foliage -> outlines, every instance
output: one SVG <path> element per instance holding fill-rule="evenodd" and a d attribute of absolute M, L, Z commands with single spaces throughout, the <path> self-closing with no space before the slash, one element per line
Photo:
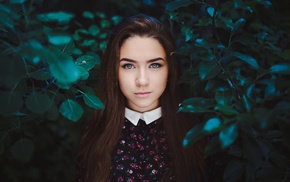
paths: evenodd
<path fill-rule="evenodd" d="M 184 145 L 186 147 L 205 137 L 210 139 L 205 149 L 206 157 L 215 159 L 213 173 L 223 172 L 222 179 L 214 181 L 289 181 L 290 137 L 288 133 L 290 103 L 289 92 L 290 56 L 289 41 L 289 17 L 284 16 L 277 8 L 275 1 L 259 0 L 248 1 L 244 0 L 209 1 L 185 0 L 176 0 L 167 3 L 162 19 L 169 24 L 177 40 L 178 48 L 173 54 L 178 55 L 183 66 L 183 70 L 180 84 L 186 85 L 192 97 L 184 100 L 178 111 L 196 113 L 202 121 L 185 136 Z M 87 24 L 81 24 L 76 19 L 76 14 L 65 11 L 38 12 L 37 8 L 45 2 L 41 0 L 0 0 L 0 45 L 1 49 L 0 74 L 0 168 L 1 180 L 12 181 L 64 181 L 72 181 L 75 151 L 74 147 L 82 124 L 79 120 L 87 120 L 86 116 L 92 111 L 104 106 L 93 90 L 98 78 L 99 58 L 106 46 L 108 33 L 122 18 L 118 16 L 108 17 L 105 12 L 82 11 L 81 15 Z M 131 7 L 141 7 L 145 4 L 155 12 L 157 1 L 129 1 Z M 113 4 L 124 5 L 120 1 L 110 0 Z M 124 14 L 128 15 L 129 7 Z M 132 12 L 136 13 L 136 9 L 132 8 Z"/>
<path fill-rule="evenodd" d="M 1 1 L 0 8 L 0 45 L 1 49 L 0 74 L 0 140 L 1 176 L 10 181 L 17 181 L 21 178 L 25 181 L 38 181 L 41 175 L 44 181 L 61 181 L 73 178 L 74 158 L 76 141 L 80 129 L 76 129 L 82 124 L 69 123 L 71 121 L 75 122 L 82 119 L 87 120 L 86 115 L 95 109 L 103 108 L 102 102 L 95 94 L 94 89 L 100 61 L 99 56 L 106 46 L 106 38 L 110 28 L 122 19 L 118 15 L 108 19 L 105 14 L 98 12 L 93 13 L 88 11 L 83 12 L 83 17 L 93 22 L 88 28 L 78 23 L 79 27 L 72 33 L 69 33 L 75 18 L 75 14 L 62 11 L 42 13 L 36 11 L 37 6 L 43 2 L 41 1 L 10 0 L 11 1 Z M 50 163 L 62 163 L 54 168 Z M 31 168 L 26 169 L 25 165 L 34 164 Z M 46 161 L 48 164 L 39 164 L 39 161 Z M 26 170 L 26 173 L 16 172 Z M 52 134 L 52 138 L 47 138 Z M 44 144 L 41 139 L 45 140 Z"/>
<path fill-rule="evenodd" d="M 289 78 L 290 72 L 289 25 L 290 19 L 281 15 L 275 7 L 275 2 L 255 0 L 251 1 L 240 0 L 216 1 L 204 1 L 187 0 L 183 1 L 174 1 L 167 4 L 166 8 L 167 12 L 163 18 L 168 20 L 177 38 L 178 49 L 173 53 L 179 55 L 184 66 L 181 83 L 189 86 L 192 97 L 184 100 L 179 108 L 179 112 L 187 112 L 199 114 L 202 122 L 188 132 L 184 140 L 184 146 L 186 147 L 205 137 L 211 137 L 205 149 L 205 155 L 216 159 L 216 169 L 220 168 L 225 169 L 223 173 L 223 181 L 288 181 L 290 165 L 290 138 L 289 134 L 290 124 L 289 120 L 290 102 L 289 92 L 290 86 Z"/>

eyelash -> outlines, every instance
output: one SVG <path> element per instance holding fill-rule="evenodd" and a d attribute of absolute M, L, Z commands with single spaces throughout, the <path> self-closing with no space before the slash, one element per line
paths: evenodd
<path fill-rule="evenodd" d="M 162 67 L 162 65 L 158 63 L 154 63 L 150 65 L 149 68 L 157 69 L 158 68 Z M 124 64 L 122 67 L 125 69 L 133 69 L 136 67 L 132 64 Z M 129 68 L 130 67 L 132 68 Z"/>

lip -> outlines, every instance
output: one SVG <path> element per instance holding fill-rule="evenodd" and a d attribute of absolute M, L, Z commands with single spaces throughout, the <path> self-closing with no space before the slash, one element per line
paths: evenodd
<path fill-rule="evenodd" d="M 138 97 L 142 97 L 140 98 L 146 97 L 152 93 L 150 92 L 138 92 L 134 94 Z"/>

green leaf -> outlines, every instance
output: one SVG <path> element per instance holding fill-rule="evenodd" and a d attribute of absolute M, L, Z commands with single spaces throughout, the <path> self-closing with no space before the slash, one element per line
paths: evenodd
<path fill-rule="evenodd" d="M 94 24 L 90 26 L 88 32 L 89 30 L 89 33 L 93 36 L 97 36 L 99 34 L 100 30 L 100 28 L 96 25 Z"/>
<path fill-rule="evenodd" d="M 34 149 L 34 145 L 32 141 L 26 138 L 21 138 L 13 144 L 11 148 L 11 152 L 14 158 L 19 160 L 25 162 L 29 161 L 32 155 Z"/>
<path fill-rule="evenodd" d="M 222 130 L 221 131 L 219 134 L 219 138 L 221 143 L 221 146 L 223 149 L 226 148 L 232 144 L 233 144 L 236 139 L 238 135 L 237 127 L 236 124 L 232 124 L 228 126 Z"/>
<path fill-rule="evenodd" d="M 100 64 L 100 59 L 98 55 L 92 56 L 94 55 L 84 55 L 79 57 L 78 57 L 75 62 L 76 65 L 83 67 L 88 71 L 93 68 L 96 64 Z"/>
<path fill-rule="evenodd" d="M 10 3 L 21 4 L 22 4 L 27 0 L 10 0 Z"/>
<path fill-rule="evenodd" d="M 224 182 L 228 182 L 239 181 L 239 180 L 245 172 L 245 165 L 242 161 L 238 160 L 230 160 L 227 164 L 224 171 L 224 175 L 223 176 Z"/>
<path fill-rule="evenodd" d="M 84 111 L 80 104 L 79 104 L 73 100 L 69 99 L 66 99 L 60 106 L 60 111 L 62 115 L 66 118 L 75 122 L 79 120 L 81 118 Z"/>
<path fill-rule="evenodd" d="M 218 104 L 224 104 L 222 105 L 229 104 L 230 104 L 232 100 L 233 96 L 233 94 L 231 90 L 216 90 L 215 95 L 215 99 Z"/>
<path fill-rule="evenodd" d="M 202 80 L 207 80 L 211 79 L 215 77 L 219 74 L 221 70 L 219 66 L 213 62 L 206 62 L 208 63 L 202 62 L 199 67 L 199 75 Z"/>
<path fill-rule="evenodd" d="M 9 92 L 4 92 L 0 93 L 0 115 L 11 115 L 15 113 L 21 109 L 23 104 L 23 100 L 21 95 L 17 92 L 13 91 Z"/>
<path fill-rule="evenodd" d="M 12 88 L 16 86 L 14 85 L 20 82 L 27 76 L 26 73 L 26 66 L 23 61 L 22 58 L 15 55 L 13 56 L 4 55 L 0 53 L 1 60 L 0 63 L 0 85 L 2 85 L 2 84 L 10 88 Z"/>
<path fill-rule="evenodd" d="M 102 20 L 101 23 L 100 23 L 102 28 L 107 28 L 111 26 L 111 22 L 107 20 Z"/>
<path fill-rule="evenodd" d="M 86 80 L 89 76 L 89 72 L 83 67 L 77 65 L 77 70 L 78 68 L 80 76 L 79 80 Z"/>
<path fill-rule="evenodd" d="M 270 67 L 269 71 L 274 74 L 281 74 L 290 75 L 290 64 L 288 63 L 279 63 L 281 64 L 272 65 L 274 66 Z"/>
<path fill-rule="evenodd" d="M 40 69 L 36 71 L 29 74 L 31 77 L 37 80 L 39 80 L 43 81 L 51 79 L 52 77 L 51 73 L 46 69 Z"/>
<path fill-rule="evenodd" d="M 217 136 L 215 136 L 215 138 L 214 136 L 206 146 L 205 149 L 205 154 L 207 157 L 212 155 L 215 154 L 221 150 L 220 142 Z"/>
<path fill-rule="evenodd" d="M 122 20 L 123 18 L 120 16 L 113 16 L 111 19 L 114 25 L 115 25 L 119 24 Z"/>
<path fill-rule="evenodd" d="M 90 107 L 94 108 L 95 109 L 102 109 L 104 106 L 101 100 L 96 96 L 92 94 L 88 93 L 83 93 L 84 95 L 84 100 L 86 104 Z"/>
<path fill-rule="evenodd" d="M 187 0 L 177 0 L 166 4 L 166 10 L 169 11 L 175 11 L 176 9 L 180 9 L 179 8 L 188 6 L 194 3 L 194 2 Z"/>
<path fill-rule="evenodd" d="M 53 102 L 51 105 L 51 106 L 45 114 L 46 118 L 49 120 L 54 121 L 58 119 L 59 117 L 59 110 L 56 104 Z"/>
<path fill-rule="evenodd" d="M 197 125 L 193 128 L 189 130 L 185 137 L 183 141 L 183 145 L 185 148 L 191 145 L 199 140 L 205 136 L 206 134 L 203 130 L 203 124 L 199 124 Z"/>
<path fill-rule="evenodd" d="M 212 7 L 208 7 L 207 10 L 208 14 L 212 17 L 213 17 L 215 9 Z"/>
<path fill-rule="evenodd" d="M 69 22 L 73 17 L 74 19 L 74 15 L 70 13 L 60 11 L 58 12 L 52 12 L 45 14 L 41 14 L 37 16 L 38 18 L 39 19 L 44 22 L 57 22 L 61 24 L 65 24 Z"/>
<path fill-rule="evenodd" d="M 72 39 L 70 35 L 66 33 L 58 31 L 52 31 L 47 33 L 48 37 L 48 40 L 51 44 L 56 45 L 61 45 L 68 44 Z"/>
<path fill-rule="evenodd" d="M 231 31 L 230 37 L 231 37 L 239 30 L 244 26 L 245 22 L 246 22 L 244 18 L 241 18 L 234 23 L 232 28 Z"/>
<path fill-rule="evenodd" d="M 44 94 L 37 92 L 33 92 L 26 98 L 25 102 L 26 108 L 33 112 L 33 113 L 42 114 L 46 112 L 50 108 L 51 104 L 51 99 L 45 94 Z"/>
<path fill-rule="evenodd" d="M 222 113 L 226 115 L 231 116 L 239 114 L 237 111 L 228 105 L 221 104 L 217 104 L 215 107 L 215 109 L 220 111 Z"/>
<path fill-rule="evenodd" d="M 259 67 L 258 63 L 257 63 L 256 59 L 255 59 L 252 57 L 248 55 L 243 54 L 239 52 L 233 52 L 232 55 L 242 60 L 243 61 L 244 61 L 248 64 L 253 68 L 257 70 Z"/>
<path fill-rule="evenodd" d="M 210 112 L 214 112 L 208 108 L 211 108 L 215 104 L 213 99 L 195 98 L 190 98 L 185 100 L 184 100 L 179 107 L 178 112 L 190 112 L 195 113 Z"/>
<path fill-rule="evenodd" d="M 221 126 L 221 122 L 219 118 L 210 118 L 205 124 L 203 130 L 208 133 L 211 133 L 217 131 Z"/>
<path fill-rule="evenodd" d="M 84 11 L 83 13 L 83 17 L 90 19 L 94 19 L 95 16 L 92 12 L 88 11 Z"/>
<path fill-rule="evenodd" d="M 259 141 L 255 138 L 252 137 L 245 134 L 244 134 L 242 138 L 242 146 L 245 160 L 248 161 L 249 165 L 253 166 L 254 168 L 258 168 L 263 166 L 264 165 L 263 152 L 260 145 Z"/>

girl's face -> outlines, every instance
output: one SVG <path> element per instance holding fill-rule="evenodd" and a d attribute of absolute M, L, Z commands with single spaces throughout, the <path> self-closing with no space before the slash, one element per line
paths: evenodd
<path fill-rule="evenodd" d="M 120 49 L 120 62 L 118 70 L 118 79 L 120 88 L 127 100 L 127 106 L 131 109 L 140 112 L 144 112 L 152 110 L 159 106 L 159 99 L 166 87 L 168 76 L 168 63 L 167 63 L 165 51 L 161 44 L 154 38 L 146 37 L 135 36 L 127 39 L 123 44 Z"/>

